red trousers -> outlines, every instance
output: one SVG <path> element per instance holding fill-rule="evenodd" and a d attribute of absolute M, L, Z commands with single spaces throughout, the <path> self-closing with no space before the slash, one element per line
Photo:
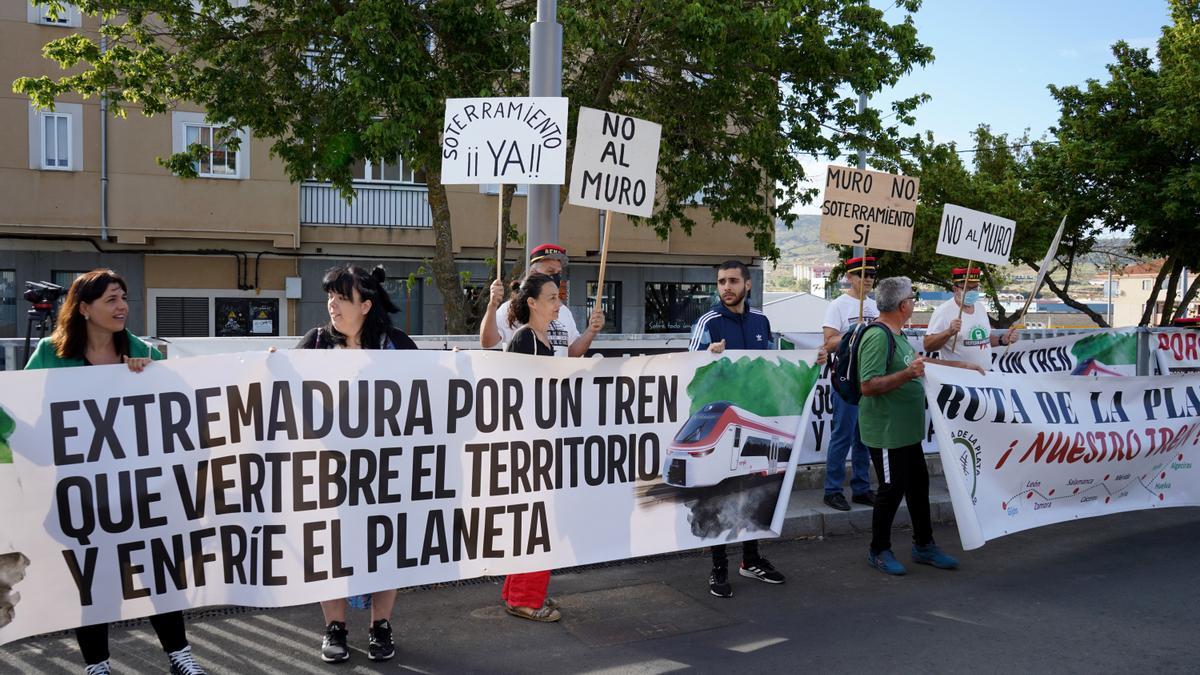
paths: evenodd
<path fill-rule="evenodd" d="M 537 608 L 542 607 L 546 599 L 548 586 L 551 575 L 550 571 L 507 575 L 502 588 L 502 599 L 511 606 Z"/>

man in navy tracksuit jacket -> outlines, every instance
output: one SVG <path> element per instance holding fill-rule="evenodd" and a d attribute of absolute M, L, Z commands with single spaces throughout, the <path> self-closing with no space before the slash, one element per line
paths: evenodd
<path fill-rule="evenodd" d="M 699 318 L 693 328 L 689 349 L 694 351 L 707 350 L 716 354 L 728 349 L 773 349 L 773 344 L 769 320 L 761 311 L 750 307 L 748 298 L 752 285 L 747 265 L 732 259 L 724 263 L 718 269 L 717 281 L 719 301 L 711 310 Z M 751 540 L 743 543 L 743 559 L 738 572 L 743 576 L 774 584 L 784 583 L 785 579 L 767 560 L 759 555 L 757 541 Z M 725 545 L 712 546 L 713 568 L 709 578 L 710 592 L 716 597 L 732 597 L 732 587 L 728 580 L 728 563 Z"/>

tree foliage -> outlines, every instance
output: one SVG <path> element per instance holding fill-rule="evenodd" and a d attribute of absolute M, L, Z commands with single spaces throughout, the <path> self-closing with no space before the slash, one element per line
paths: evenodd
<path fill-rule="evenodd" d="M 1108 67 L 1108 81 L 1089 80 L 1082 86 L 1050 87 L 1062 109 L 1056 132 L 1062 166 L 1079 181 L 1080 191 L 1094 208 L 1094 216 L 1110 229 L 1129 233 L 1136 253 L 1166 259 L 1140 323 L 1148 324 L 1163 285 L 1167 284 L 1161 323 L 1165 326 L 1182 313 L 1200 288 L 1200 274 L 1190 285 L 1181 304 L 1174 305 L 1182 269 L 1200 266 L 1200 162 L 1200 3 L 1196 0 L 1169 0 L 1172 24 L 1164 28 L 1157 45 L 1157 60 L 1147 50 L 1134 48 L 1122 41 L 1113 46 L 1114 63 Z"/>
<path fill-rule="evenodd" d="M 118 115 L 133 107 L 151 116 L 187 100 L 204 106 L 211 121 L 245 129 L 269 142 L 292 180 L 329 180 L 349 197 L 354 161 L 400 154 L 427 177 L 436 244 L 430 268 L 445 299 L 447 331 L 468 332 L 466 307 L 448 299 L 464 297 L 454 262 L 452 218 L 440 177 L 440 134 L 445 98 L 526 94 L 530 22 L 537 6 L 535 0 L 426 0 L 330 0 L 326 2 L 198 0 L 80 0 L 83 13 L 103 16 L 107 51 L 86 35 L 76 34 L 47 44 L 44 54 L 72 72 L 59 78 L 20 78 L 13 87 L 43 107 L 69 92 L 106 97 Z M 662 184 L 650 224 L 664 238 L 676 227 L 689 234 L 694 224 L 686 209 L 700 191 L 715 218 L 744 227 L 762 255 L 777 255 L 772 236 L 776 217 L 791 223 L 795 205 L 812 200 L 799 158 L 813 154 L 834 157 L 847 145 L 894 157 L 902 143 L 899 131 L 922 96 L 892 103 L 893 126 L 885 126 L 879 110 L 855 113 L 855 92 L 877 92 L 932 56 L 918 40 L 909 12 L 916 11 L 920 0 L 898 0 L 905 15 L 894 24 L 863 0 L 580 0 L 560 5 L 559 19 L 564 29 L 564 95 L 572 99 L 572 135 L 578 105 L 588 105 L 658 121 L 664 125 L 660 165 Z M 197 148 L 161 161 L 178 174 L 188 176 Z"/>
<path fill-rule="evenodd" d="M 1009 259 L 1014 265 L 1037 271 L 1064 215 L 1068 224 L 1056 256 L 1057 268 L 1052 272 L 1062 283 L 1048 277 L 1047 289 L 1068 305 L 1084 313 L 1101 326 L 1107 325 L 1103 317 L 1071 295 L 1076 260 L 1092 251 L 1102 227 L 1091 218 L 1093 208 L 1065 180 L 1058 146 L 1048 141 L 1031 142 L 1027 134 L 1016 138 L 994 133 L 983 124 L 973 132 L 974 146 L 963 153 L 955 144 L 936 143 L 929 134 L 915 145 L 912 155 L 897 162 L 879 162 L 882 168 L 919 176 L 921 180 L 911 254 L 872 250 L 885 276 L 904 275 L 919 283 L 951 289 L 951 270 L 969 262 L 936 254 L 943 207 L 947 202 L 1011 219 L 1018 223 Z M 997 327 L 1007 327 L 1019 318 L 1004 311 L 997 294 L 1008 280 L 997 270 L 984 266 L 983 287 L 991 298 Z"/>

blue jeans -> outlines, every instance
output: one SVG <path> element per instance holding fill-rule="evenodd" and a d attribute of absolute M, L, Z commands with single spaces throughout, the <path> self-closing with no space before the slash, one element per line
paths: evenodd
<path fill-rule="evenodd" d="M 827 454 L 826 475 L 824 490 L 825 494 L 841 493 L 845 477 L 845 466 L 847 454 L 853 448 L 851 455 L 852 467 L 851 488 L 854 495 L 866 494 L 870 489 L 870 457 L 868 449 L 861 440 L 858 425 L 858 407 L 844 401 L 835 392 L 831 392 L 833 414 L 831 435 Z"/>

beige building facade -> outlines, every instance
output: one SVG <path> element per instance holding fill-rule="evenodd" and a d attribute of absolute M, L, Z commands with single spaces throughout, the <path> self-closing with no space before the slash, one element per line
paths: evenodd
<path fill-rule="evenodd" d="M 125 119 L 102 115 L 99 101 L 66 96 L 52 110 L 37 110 L 9 85 L 20 76 L 60 75 L 57 65 L 41 57 L 42 45 L 76 31 L 95 36 L 97 23 L 73 7 L 55 21 L 25 2 L 0 2 L 0 82 L 10 83 L 0 89 L 0 338 L 26 335 L 25 281 L 47 281 L 67 285 L 78 273 L 101 266 L 119 270 L 131 283 L 131 329 L 154 336 L 296 335 L 327 319 L 320 284 L 323 271 L 338 263 L 385 264 L 401 311 L 395 322 L 413 335 L 444 333 L 443 299 L 426 272 L 435 247 L 426 187 L 402 158 L 359 164 L 354 199 L 348 203 L 327 183 L 290 183 L 280 162 L 269 156 L 270 140 L 208 124 L 201 109 L 184 107 L 149 118 L 131 106 Z M 731 257 L 752 264 L 759 301 L 762 275 L 752 244 L 738 225 L 713 222 L 704 206 L 695 207 L 697 226 L 690 237 L 677 230 L 665 241 L 619 214 L 614 219 L 604 301 L 609 333 L 682 332 L 706 309 L 716 288 L 714 266 Z M 455 261 L 477 291 L 488 284 L 485 259 L 495 255 L 496 186 L 449 186 Z M 581 326 L 594 293 L 603 229 L 598 212 L 568 205 L 561 212 L 559 243 L 569 249 L 569 304 Z M 214 149 L 197 164 L 198 179 L 177 178 L 157 162 L 197 142 Z M 523 230 L 525 197 L 517 194 L 511 218 Z M 219 142 L 230 133 L 241 137 L 236 153 Z M 511 251 L 510 265 L 522 252 Z"/>
<path fill-rule="evenodd" d="M 1155 281 L 1164 263 L 1163 259 L 1150 262 L 1126 266 L 1115 280 L 1117 296 L 1114 300 L 1114 326 L 1134 326 L 1138 325 L 1150 299 Z M 1157 326 L 1161 321 L 1166 291 L 1164 282 L 1164 288 L 1160 293 L 1151 317 L 1150 325 Z M 1200 299 L 1192 303 L 1187 314 L 1188 318 L 1200 315 Z M 1182 296 L 1184 284 L 1182 282 L 1178 294 Z"/>

